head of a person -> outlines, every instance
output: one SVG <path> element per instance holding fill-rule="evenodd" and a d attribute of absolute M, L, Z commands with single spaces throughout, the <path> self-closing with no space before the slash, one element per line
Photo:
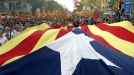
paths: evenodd
<path fill-rule="evenodd" d="M 72 20 L 69 20 L 69 23 L 72 23 Z"/>
<path fill-rule="evenodd" d="M 65 25 L 68 25 L 69 23 L 69 21 L 67 20 L 63 20 L 65 21 Z"/>
<path fill-rule="evenodd" d="M 84 16 L 82 19 L 82 23 L 83 22 L 86 20 Z"/>
<path fill-rule="evenodd" d="M 38 23 L 36 22 L 34 22 L 34 26 L 38 25 Z"/>
<path fill-rule="evenodd" d="M 21 26 L 18 26 L 18 32 L 22 32 L 22 30 Z"/>
<path fill-rule="evenodd" d="M 0 27 L 2 25 L 1 21 L 0 23 Z"/>
<path fill-rule="evenodd" d="M 59 17 L 58 22 L 59 23 L 61 23 L 61 19 Z"/>
<path fill-rule="evenodd" d="M 24 27 L 25 29 L 29 27 L 29 24 L 27 23 L 25 23 Z"/>
<path fill-rule="evenodd" d="M 17 23 L 14 27 L 15 30 L 17 30 L 17 28 L 18 24 Z"/>
<path fill-rule="evenodd" d="M 8 33 L 10 32 L 10 28 L 9 27 L 5 27 L 5 32 Z"/>
<path fill-rule="evenodd" d="M 76 21 L 78 20 L 76 16 L 74 19 L 74 22 L 78 22 Z"/>
<path fill-rule="evenodd" d="M 16 25 L 15 28 L 15 30 L 19 31 L 20 26 L 18 25 Z"/>

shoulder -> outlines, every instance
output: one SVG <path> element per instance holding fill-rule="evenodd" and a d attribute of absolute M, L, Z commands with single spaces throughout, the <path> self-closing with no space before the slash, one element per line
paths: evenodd
<path fill-rule="evenodd" d="M 11 34 L 14 34 L 12 31 Z"/>
<path fill-rule="evenodd" d="M 13 32 L 11 32 L 11 36 L 14 36 L 16 34 Z"/>
<path fill-rule="evenodd" d="M 7 37 L 2 37 L 5 39 L 7 39 Z"/>
<path fill-rule="evenodd" d="M 7 37 L 3 36 L 3 39 L 6 40 L 7 40 Z"/>
<path fill-rule="evenodd" d="M 13 32 L 18 32 L 15 30 L 13 30 Z"/>
<path fill-rule="evenodd" d="M 6 33 L 3 33 L 4 36 Z"/>
<path fill-rule="evenodd" d="M 19 34 L 20 34 L 20 32 L 16 32 Z"/>

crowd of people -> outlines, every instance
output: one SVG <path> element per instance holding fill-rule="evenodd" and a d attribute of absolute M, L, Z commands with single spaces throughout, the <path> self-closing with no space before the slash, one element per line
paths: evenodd
<path fill-rule="evenodd" d="M 29 20 L 25 21 L 25 22 L 18 19 L 12 19 L 4 20 L 4 18 L 2 23 L 0 23 L 0 45 L 2 45 L 14 37 L 19 34 L 24 30 L 27 28 L 37 25 L 40 25 L 41 24 L 39 20 Z"/>
<path fill-rule="evenodd" d="M 3 19 L 3 21 L 4 22 L 0 23 L 0 46 L 7 42 L 14 37 L 19 34 L 24 30 L 27 28 L 42 24 L 42 23 L 46 23 L 52 27 L 56 25 L 65 26 L 74 27 L 78 27 L 82 25 L 92 25 L 98 23 L 102 23 L 100 22 L 111 24 L 109 23 L 114 23 L 122 21 L 126 21 L 126 20 L 131 22 L 134 26 L 134 20 L 133 22 L 132 18 L 129 18 L 125 16 L 121 17 L 120 19 L 111 17 L 110 16 L 108 17 L 102 17 L 99 19 L 97 19 L 97 20 L 92 17 L 88 17 L 76 16 L 70 16 L 69 18 L 65 19 L 62 17 L 55 17 L 40 19 L 36 19 L 32 20 L 28 19 L 26 21 L 22 21 L 18 19 L 7 19 L 9 20 Z"/>

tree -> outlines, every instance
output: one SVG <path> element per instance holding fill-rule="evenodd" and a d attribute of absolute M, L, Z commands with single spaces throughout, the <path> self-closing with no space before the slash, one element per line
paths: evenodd
<path fill-rule="evenodd" d="M 93 6 L 96 6 L 96 1 L 98 0 L 82 0 L 81 3 L 81 5 L 76 7 L 78 8 L 75 10 L 80 11 L 82 11 L 85 5 L 85 9 L 86 8 Z"/>
<path fill-rule="evenodd" d="M 45 7 L 47 11 L 50 10 L 48 11 L 53 11 L 54 9 L 58 11 L 62 11 L 62 10 L 64 7 L 57 2 L 53 0 L 51 1 L 45 1 L 44 5 L 42 6 Z"/>
<path fill-rule="evenodd" d="M 76 6 L 77 9 L 73 10 L 75 11 L 79 11 L 83 10 L 84 4 L 82 2 L 80 6 Z"/>
<path fill-rule="evenodd" d="M 44 7 L 48 10 L 53 11 L 51 10 L 58 9 L 60 12 L 62 9 L 64 7 L 57 2 L 53 0 L 48 0 L 50 1 L 46 0 L 8 0 L 11 2 L 9 3 L 16 2 L 16 5 L 21 5 L 22 2 L 30 3 L 31 4 L 33 8 L 32 8 L 34 12 L 37 8 L 41 8 Z"/>
<path fill-rule="evenodd" d="M 117 7 L 118 0 L 111 0 L 108 2 L 109 4 L 108 8 L 111 8 L 112 11 L 114 11 L 118 8 Z"/>

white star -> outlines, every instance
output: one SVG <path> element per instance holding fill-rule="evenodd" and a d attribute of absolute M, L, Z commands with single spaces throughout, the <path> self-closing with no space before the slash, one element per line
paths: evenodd
<path fill-rule="evenodd" d="M 48 45 L 47 47 L 51 49 L 60 53 L 61 61 L 61 69 L 62 75 L 72 75 L 72 74 L 74 71 L 77 65 L 82 58 L 95 60 L 99 60 L 102 59 L 106 64 L 110 66 L 114 66 L 120 68 L 114 64 L 104 57 L 95 51 L 89 43 L 91 41 L 93 41 L 93 39 L 88 37 L 83 34 L 77 35 L 71 32 L 70 32 L 54 42 Z"/>

